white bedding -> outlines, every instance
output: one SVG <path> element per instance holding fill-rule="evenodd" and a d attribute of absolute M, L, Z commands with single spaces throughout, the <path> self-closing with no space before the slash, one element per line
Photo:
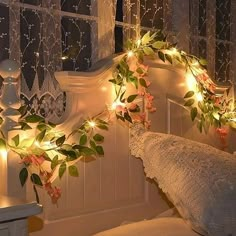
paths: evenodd
<path fill-rule="evenodd" d="M 165 217 L 161 218 L 157 218 L 155 219 L 142 221 L 120 226 L 112 229 L 101 232 L 95 235 L 96 236 L 199 236 L 199 234 L 191 230 L 190 226 L 184 222 L 184 220 L 178 217 Z"/>

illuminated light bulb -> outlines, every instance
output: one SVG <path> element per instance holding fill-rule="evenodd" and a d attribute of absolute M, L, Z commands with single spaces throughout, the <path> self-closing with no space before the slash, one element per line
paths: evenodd
<path fill-rule="evenodd" d="M 129 58 L 133 56 L 134 56 L 134 52 L 132 51 L 128 51 L 127 55 L 128 57 Z"/>
<path fill-rule="evenodd" d="M 197 101 L 201 102 L 202 100 L 203 102 L 203 96 L 200 92 L 196 94 Z"/>
<path fill-rule="evenodd" d="M 197 83 L 195 78 L 192 74 L 191 72 L 187 72 L 186 75 L 186 83 L 189 90 L 196 91 Z"/>
<path fill-rule="evenodd" d="M 68 57 L 66 56 L 62 56 L 61 59 L 64 60 L 68 59 Z"/>
<path fill-rule="evenodd" d="M 0 154 L 1 158 L 5 161 L 7 160 L 7 150 L 5 149 L 0 149 Z"/>
<path fill-rule="evenodd" d="M 93 121 L 88 121 L 89 126 L 93 128 L 96 127 L 96 123 Z"/>
<path fill-rule="evenodd" d="M 39 53 L 37 52 L 35 53 L 37 57 L 39 57 Z"/>
<path fill-rule="evenodd" d="M 111 106 L 111 110 L 116 110 L 117 106 L 120 106 L 125 107 L 125 104 L 119 101 L 114 101 L 112 105 Z"/>

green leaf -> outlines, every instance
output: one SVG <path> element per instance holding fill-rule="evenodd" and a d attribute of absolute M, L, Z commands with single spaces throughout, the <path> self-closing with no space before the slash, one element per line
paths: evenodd
<path fill-rule="evenodd" d="M 153 49 L 150 47 L 144 47 L 143 50 L 146 55 L 153 55 L 154 53 Z"/>
<path fill-rule="evenodd" d="M 117 84 L 117 81 L 114 79 L 111 79 L 108 81 L 114 84 Z"/>
<path fill-rule="evenodd" d="M 195 107 L 191 109 L 191 117 L 192 121 L 194 121 L 198 113 L 198 111 L 196 107 Z"/>
<path fill-rule="evenodd" d="M 39 133 L 36 137 L 36 141 L 40 142 L 44 139 L 46 132 L 46 130 L 43 130 L 43 131 Z"/>
<path fill-rule="evenodd" d="M 61 146 L 65 141 L 66 138 L 64 134 L 63 136 L 62 136 L 56 140 L 56 144 L 57 146 Z"/>
<path fill-rule="evenodd" d="M 189 98 L 193 96 L 195 94 L 194 91 L 189 91 L 185 94 L 184 98 Z"/>
<path fill-rule="evenodd" d="M 28 172 L 27 168 L 22 168 L 19 174 L 19 178 L 21 183 L 22 188 L 23 187 L 28 177 Z"/>
<path fill-rule="evenodd" d="M 76 166 L 72 165 L 73 166 L 69 166 L 68 168 L 70 176 L 77 177 L 79 176 L 78 170 Z"/>
<path fill-rule="evenodd" d="M 138 95 L 139 94 L 133 94 L 135 95 L 131 95 L 127 98 L 127 102 L 130 103 L 134 101 Z"/>
<path fill-rule="evenodd" d="M 137 90 L 138 88 L 138 81 L 137 77 L 132 76 L 131 78 L 130 76 L 130 82 L 134 85 Z"/>
<path fill-rule="evenodd" d="M 99 127 L 97 128 L 104 130 L 108 130 L 108 126 L 104 124 L 100 124 L 96 126 Z"/>
<path fill-rule="evenodd" d="M 64 174 L 66 170 L 66 164 L 64 163 L 62 163 L 59 168 L 59 178 L 63 178 L 62 177 Z"/>
<path fill-rule="evenodd" d="M 173 64 L 173 61 L 171 55 L 167 54 L 165 54 L 165 57 L 170 64 Z"/>
<path fill-rule="evenodd" d="M 156 42 L 152 44 L 152 47 L 156 49 L 161 49 L 166 46 L 166 42 L 160 41 L 156 41 Z"/>
<path fill-rule="evenodd" d="M 97 134 L 93 136 L 93 139 L 97 142 L 103 142 L 104 141 L 104 137 L 102 135 L 98 134 Z"/>
<path fill-rule="evenodd" d="M 31 176 L 31 181 L 35 184 L 40 186 L 44 186 L 43 185 L 40 178 L 37 174 L 33 173 Z"/>
<path fill-rule="evenodd" d="M 28 123 L 35 123 L 40 122 L 45 120 L 42 118 L 42 117 L 35 114 L 31 115 L 30 115 L 26 117 L 25 116 L 25 121 Z"/>
<path fill-rule="evenodd" d="M 136 72 L 139 74 L 143 74 L 144 73 L 143 69 L 139 67 L 140 68 L 137 68 Z"/>
<path fill-rule="evenodd" d="M 19 122 L 19 123 L 21 126 L 21 130 L 25 131 L 28 130 L 32 129 L 33 128 L 26 123 L 24 122 Z"/>
<path fill-rule="evenodd" d="M 158 50 L 158 55 L 160 59 L 164 62 L 165 62 L 165 54 L 163 52 L 159 51 Z"/>
<path fill-rule="evenodd" d="M 52 171 L 58 164 L 58 155 L 54 156 L 54 158 L 52 159 L 51 166 Z"/>
<path fill-rule="evenodd" d="M 128 112 L 125 112 L 124 115 L 124 119 L 131 123 L 133 123 L 132 120 L 132 119 Z"/>
<path fill-rule="evenodd" d="M 202 66 L 206 66 L 207 65 L 207 61 L 205 59 L 201 58 L 199 61 L 199 62 Z"/>
<path fill-rule="evenodd" d="M 146 88 L 147 88 L 147 86 L 146 81 L 142 78 L 140 78 L 139 81 L 140 85 Z"/>
<path fill-rule="evenodd" d="M 99 155 L 104 155 L 104 151 L 102 146 L 96 146 L 96 150 Z"/>
<path fill-rule="evenodd" d="M 90 140 L 90 147 L 95 150 L 96 150 L 96 143 L 94 141 Z"/>
<path fill-rule="evenodd" d="M 35 185 L 33 185 L 33 189 L 35 193 L 37 203 L 39 203 L 39 196 Z"/>
<path fill-rule="evenodd" d="M 0 138 L 0 149 L 5 150 L 6 150 L 6 141 L 4 139 Z"/>
<path fill-rule="evenodd" d="M 82 147 L 81 147 L 80 151 L 82 151 L 80 152 L 86 156 L 90 156 L 96 154 L 94 150 L 88 147 L 84 147 L 86 146 Z"/>
<path fill-rule="evenodd" d="M 27 112 L 27 106 L 25 105 L 23 106 L 21 106 L 18 110 L 20 113 L 22 118 Z"/>
<path fill-rule="evenodd" d="M 19 134 L 16 135 L 16 136 L 12 138 L 13 141 L 16 147 L 19 145 L 20 141 Z"/>
<path fill-rule="evenodd" d="M 88 135 L 84 134 L 80 137 L 80 141 L 79 144 L 81 145 L 85 145 L 87 142 L 87 136 Z"/>
<path fill-rule="evenodd" d="M 145 45 L 150 42 L 151 38 L 150 37 L 150 32 L 149 31 L 142 37 L 141 41 L 143 45 Z"/>
<path fill-rule="evenodd" d="M 190 99 L 186 101 L 184 105 L 185 106 L 192 106 L 194 104 L 195 100 L 194 99 Z"/>

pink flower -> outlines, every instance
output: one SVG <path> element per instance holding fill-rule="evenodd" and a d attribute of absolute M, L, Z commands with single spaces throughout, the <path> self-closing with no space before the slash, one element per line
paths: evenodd
<path fill-rule="evenodd" d="M 26 156 L 22 159 L 22 163 L 23 162 L 26 164 L 33 164 L 38 166 L 42 164 L 45 160 L 44 156 L 42 155 L 38 156 L 33 154 L 31 155 Z"/>
<path fill-rule="evenodd" d="M 50 184 L 52 183 L 46 183 L 44 186 L 45 189 L 50 197 L 51 197 L 52 203 L 55 203 L 53 204 L 57 203 L 58 200 L 61 196 L 61 189 L 55 186 L 54 187 Z"/>

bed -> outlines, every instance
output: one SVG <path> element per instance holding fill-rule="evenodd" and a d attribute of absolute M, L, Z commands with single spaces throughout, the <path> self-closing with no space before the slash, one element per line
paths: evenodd
<path fill-rule="evenodd" d="M 41 193 L 45 212 L 38 218 L 31 219 L 30 229 L 32 236 L 51 235 L 63 236 L 68 235 L 105 235 L 163 235 L 188 236 L 206 234 L 205 227 L 203 231 L 198 229 L 199 224 L 192 225 L 189 221 L 193 215 L 186 214 L 187 218 L 162 213 L 175 206 L 179 211 L 180 209 L 171 195 L 164 185 L 170 185 L 171 182 L 163 183 L 158 187 L 160 176 L 155 175 L 139 153 L 146 152 L 144 148 L 153 144 L 143 133 L 140 127 L 132 127 L 128 129 L 119 122 L 114 120 L 109 132 L 105 134 L 105 156 L 95 161 L 91 160 L 78 163 L 80 173 L 80 177 L 76 179 L 66 176 L 60 184 L 64 193 L 57 206 L 52 206 L 49 199 Z M 152 92 L 156 98 L 154 103 L 158 111 L 149 117 L 152 123 L 150 136 L 158 134 L 156 133 L 172 134 L 178 139 L 184 136 L 183 143 L 187 140 L 210 144 L 211 146 L 220 147 L 220 142 L 212 129 L 207 135 L 200 134 L 189 118 L 189 113 L 183 106 L 183 97 L 188 89 L 183 75 L 184 71 L 180 68 L 175 68 L 169 64 L 165 64 L 159 60 L 147 60 L 146 62 L 149 66 L 149 79 L 152 84 Z M 61 87 L 67 94 L 67 109 L 59 127 L 67 132 L 77 126 L 84 118 L 91 117 L 104 109 L 104 104 L 110 104 L 113 100 L 112 84 L 107 82 L 111 77 L 114 66 L 121 56 L 115 56 L 101 61 L 88 72 L 56 72 L 55 76 Z M 235 188 L 236 189 L 235 161 L 231 162 L 230 172 L 232 169 L 232 193 L 229 194 L 230 204 L 236 202 Z M 139 147 L 144 147 L 141 151 L 129 153 L 131 148 L 141 140 L 143 140 Z M 232 227 L 228 227 L 225 234 L 214 234 L 214 236 L 235 236 L 231 232 Z M 230 211 L 232 221 L 230 224 L 235 231 L 235 210 Z M 233 143 L 234 135 L 230 133 L 229 146 L 229 151 L 233 151 Z M 40 218 L 44 219 L 44 225 L 38 226 Z M 135 137 L 140 137 L 144 135 L 143 139 L 133 141 Z M 28 197 L 32 198 L 32 193 L 28 190 Z M 179 188 L 174 188 L 174 198 L 176 197 L 175 192 Z M 185 215 L 184 209 L 180 215 Z M 138 103 L 142 106 L 142 99 Z M 225 86 L 218 88 L 224 90 Z M 149 140 L 149 144 L 143 145 Z M 141 132 L 137 136 L 136 132 Z M 156 152 L 161 151 L 156 148 Z M 232 205 L 228 205 L 229 210 Z M 128 224 L 123 222 L 133 222 Z M 173 136 L 164 136 L 169 138 Z M 166 176 L 167 172 L 162 175 Z M 159 188 L 163 189 L 165 193 Z"/>

